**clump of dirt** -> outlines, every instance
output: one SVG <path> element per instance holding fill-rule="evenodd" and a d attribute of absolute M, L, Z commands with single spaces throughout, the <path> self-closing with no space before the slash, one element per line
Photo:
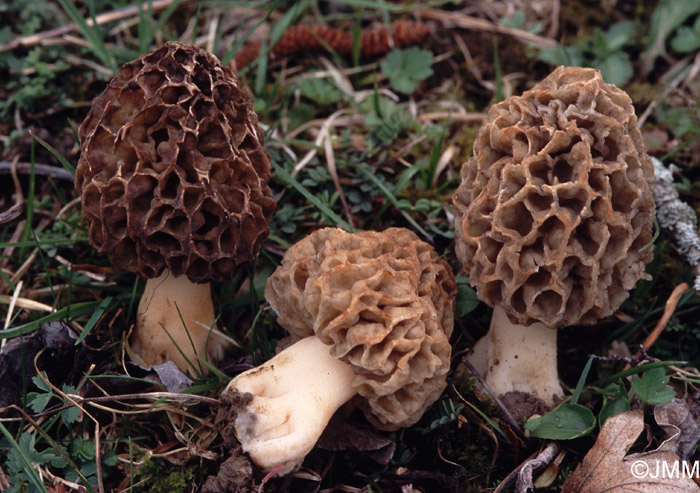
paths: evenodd
<path fill-rule="evenodd" d="M 547 412 L 547 408 L 541 400 L 527 393 L 519 391 L 511 391 L 500 397 L 501 401 L 511 414 L 517 423 L 522 423 L 528 418 L 536 414 L 542 415 Z"/>
<path fill-rule="evenodd" d="M 257 490 L 253 476 L 252 464 L 239 445 L 230 450 L 231 455 L 221 465 L 218 474 L 209 476 L 202 489 L 202 493 L 220 493 L 224 492 L 245 493 L 251 493 Z"/>
<path fill-rule="evenodd" d="M 217 474 L 209 476 L 203 488 L 201 493 L 220 493 L 224 492 L 243 493 L 252 493 L 258 490 L 255 482 L 253 465 L 235 435 L 235 420 L 239 410 L 245 407 L 254 398 L 250 393 L 242 394 L 235 392 L 224 392 L 219 399 L 221 403 L 215 419 L 215 425 L 222 438 L 224 448 L 228 450 L 229 456 L 221 465 Z"/>
<path fill-rule="evenodd" d="M 235 420 L 238 414 L 239 410 L 245 408 L 253 399 L 252 394 L 248 393 L 242 394 L 234 390 L 235 391 L 222 393 L 220 400 L 220 405 L 215 420 L 215 424 L 223 440 L 223 444 L 228 450 L 236 446 L 240 446 L 240 443 L 236 437 L 235 432 Z"/>

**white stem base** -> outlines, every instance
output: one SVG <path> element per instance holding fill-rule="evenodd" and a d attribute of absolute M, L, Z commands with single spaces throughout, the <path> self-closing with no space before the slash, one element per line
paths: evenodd
<path fill-rule="evenodd" d="M 313 336 L 301 340 L 286 349 L 264 364 L 241 374 L 231 381 L 224 392 L 236 391 L 242 394 L 251 393 L 253 398 L 244 409 L 240 410 L 235 422 L 236 434 L 243 448 L 257 465 L 267 471 L 275 470 L 276 474 L 283 475 L 293 470 L 312 449 L 335 411 L 357 393 L 352 385 L 355 376 L 350 366 L 330 355 L 328 346 Z"/>
<path fill-rule="evenodd" d="M 548 406 L 553 406 L 563 394 L 563 390 L 559 382 L 557 364 L 557 331 L 540 323 L 524 326 L 512 323 L 500 307 L 494 308 L 489 332 L 476 343 L 467 359 L 484 378 L 490 389 L 498 396 L 514 391 L 521 391 L 537 397 Z"/>
<path fill-rule="evenodd" d="M 191 372 L 195 369 L 206 374 L 206 368 L 197 360 L 196 355 L 213 362 L 221 359 L 228 344 L 214 328 L 216 319 L 209 284 L 194 284 L 185 276 L 176 277 L 166 271 L 160 277 L 148 280 L 138 308 L 136 324 L 130 343 L 131 347 L 130 355 L 139 365 L 150 366 L 172 361 L 184 372 Z"/>

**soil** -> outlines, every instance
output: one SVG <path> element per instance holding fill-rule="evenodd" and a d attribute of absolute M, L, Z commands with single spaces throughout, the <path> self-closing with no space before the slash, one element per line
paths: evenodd
<path fill-rule="evenodd" d="M 224 448 L 228 450 L 229 457 L 222 463 L 217 474 L 209 477 L 202 489 L 202 493 L 223 493 L 227 492 L 240 493 L 247 493 L 257 491 L 253 470 L 253 465 L 235 435 L 235 420 L 240 409 L 246 406 L 253 398 L 251 394 L 242 394 L 234 392 L 223 392 L 220 399 L 221 403 L 215 419 L 215 424 L 223 441 Z"/>

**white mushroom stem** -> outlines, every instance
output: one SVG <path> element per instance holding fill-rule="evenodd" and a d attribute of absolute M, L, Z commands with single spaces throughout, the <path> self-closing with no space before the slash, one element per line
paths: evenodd
<path fill-rule="evenodd" d="M 563 390 L 559 382 L 557 364 L 557 330 L 540 323 L 534 323 L 528 326 L 513 324 L 502 309 L 496 305 L 493 311 L 489 332 L 476 343 L 467 359 L 485 379 L 486 383 L 495 395 L 499 396 L 512 391 L 521 391 L 539 398 L 548 406 L 553 406 L 557 398 L 563 395 Z"/>
<path fill-rule="evenodd" d="M 351 366 L 330 355 L 330 347 L 313 336 L 301 340 L 284 350 L 264 364 L 240 374 L 228 384 L 225 393 L 236 391 L 242 395 L 251 394 L 253 398 L 244 408 L 240 409 L 234 423 L 237 437 L 255 464 L 267 471 L 274 471 L 278 475 L 286 474 L 295 468 L 313 448 L 335 411 L 357 393 L 352 384 L 355 376 Z"/>
<path fill-rule="evenodd" d="M 185 276 L 175 277 L 167 271 L 159 277 L 148 280 L 139 304 L 135 328 L 130 341 L 132 359 L 143 366 L 157 365 L 169 361 L 174 362 L 182 372 L 206 371 L 196 356 L 214 362 L 221 359 L 228 344 L 227 338 L 214 328 L 216 319 L 209 284 L 195 284 Z"/>

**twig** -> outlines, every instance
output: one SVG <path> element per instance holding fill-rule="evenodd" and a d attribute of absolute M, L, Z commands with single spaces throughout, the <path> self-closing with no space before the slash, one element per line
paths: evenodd
<path fill-rule="evenodd" d="M 216 399 L 204 396 L 193 394 L 189 394 L 166 392 L 148 392 L 146 393 L 139 393 L 90 397 L 82 397 L 77 395 L 71 394 L 71 396 L 75 401 L 88 403 L 99 402 L 119 401 L 124 400 L 153 399 L 157 400 L 167 398 L 175 400 L 197 400 L 212 405 L 219 405 L 220 401 Z"/>
<path fill-rule="evenodd" d="M 557 34 L 559 30 L 559 19 L 561 7 L 560 0 L 554 0 L 552 7 L 551 18 L 551 23 L 550 28 L 547 34 L 551 38 L 556 38 Z"/>
<path fill-rule="evenodd" d="M 0 491 L 4 491 L 10 488 L 10 484 L 7 478 L 7 477 L 1 467 L 0 468 Z"/>
<path fill-rule="evenodd" d="M 522 441 L 527 443 L 527 440 L 519 425 L 507 408 L 497 396 L 493 392 L 489 387 L 486 382 L 480 374 L 466 358 L 462 358 L 462 362 L 478 380 L 480 384 L 498 406 L 504 418 Z"/>
<path fill-rule="evenodd" d="M 700 71 L 700 52 L 698 52 L 693 62 L 687 75 L 680 86 L 681 90 L 682 89 L 686 88 L 689 83 L 696 79 L 697 76 Z"/>
<path fill-rule="evenodd" d="M 682 283 L 676 286 L 667 300 L 663 314 L 652 331 L 647 337 L 640 348 L 633 357 L 633 360 L 638 360 L 642 355 L 646 353 L 659 337 L 666 327 L 672 316 L 682 296 L 690 290 L 689 284 Z M 624 371 L 630 368 L 630 364 L 628 363 L 623 370 Z"/>
<path fill-rule="evenodd" d="M 682 81 L 687 80 L 687 78 L 676 74 L 681 70 L 685 70 L 684 65 L 687 65 L 690 56 L 686 56 L 681 60 L 677 62 L 666 71 L 664 75 L 660 79 L 660 84 L 665 86 L 664 90 L 649 103 L 638 119 L 637 124 L 638 128 L 641 128 L 653 110 L 670 92 L 674 90 L 680 85 Z M 670 82 L 663 82 L 668 80 L 670 78 Z M 693 71 L 692 67 L 689 72 Z"/>
<path fill-rule="evenodd" d="M 539 455 L 537 451 L 529 456 L 526 460 L 512 471 L 501 481 L 493 492 L 494 493 L 505 493 L 507 489 L 515 483 L 518 479 L 521 468 L 527 463 L 532 460 L 536 460 Z"/>
<path fill-rule="evenodd" d="M 44 469 L 41 469 L 41 472 L 46 475 L 49 480 L 55 483 L 59 483 L 62 485 L 80 493 L 87 493 L 87 489 L 86 487 L 75 482 L 70 481 L 57 475 L 53 473 L 44 465 Z M 61 490 L 49 490 L 52 491 L 61 491 Z M 66 491 L 63 487 L 62 491 Z"/>
<path fill-rule="evenodd" d="M 96 473 L 98 484 L 98 489 L 99 493 L 104 493 L 104 484 L 102 474 L 102 462 L 100 440 L 100 427 L 99 422 L 95 422 L 95 437 L 94 441 L 95 447 L 95 453 Z"/>
<path fill-rule="evenodd" d="M 17 302 L 18 297 L 23 285 L 23 281 L 19 281 L 16 286 L 13 294 L 10 300 L 4 325 L 3 330 L 7 330 L 10 324 L 12 319 L 12 315 Z M 3 338 L 0 342 L 0 350 L 3 349 L 8 340 Z"/>
<path fill-rule="evenodd" d="M 455 12 L 449 12 L 437 9 L 423 9 L 416 12 L 419 17 L 435 20 L 445 23 L 452 23 L 464 29 L 499 33 L 512 36 L 521 41 L 531 43 L 541 49 L 553 49 L 557 48 L 559 44 L 556 40 L 536 35 L 520 29 L 511 28 L 495 24 L 489 21 L 465 15 Z"/>
<path fill-rule="evenodd" d="M 35 175 L 40 175 L 48 177 L 72 182 L 74 179 L 73 175 L 67 170 L 63 168 L 46 164 L 42 164 L 34 163 L 34 171 Z M 17 162 L 17 172 L 24 174 L 30 174 L 31 167 L 31 163 L 27 162 Z M 11 174 L 12 162 L 4 161 L 0 161 L 0 175 L 5 174 Z"/>
<path fill-rule="evenodd" d="M 41 43 L 48 39 L 60 37 L 71 33 L 76 30 L 76 26 L 72 23 L 67 25 L 39 33 L 11 40 L 0 45 L 0 53 L 22 47 L 30 47 Z M 101 25 L 138 15 L 141 4 L 110 12 L 106 12 L 95 17 L 96 25 Z M 174 2 L 174 0 L 156 0 L 148 7 L 155 13 L 164 10 Z M 93 26 L 93 20 L 90 18 L 85 20 L 89 26 Z"/>
<path fill-rule="evenodd" d="M 655 175 L 655 180 L 652 184 L 652 190 L 656 204 L 656 216 L 660 226 L 670 232 L 677 249 L 690 266 L 695 276 L 693 288 L 696 292 L 700 292 L 700 238 L 697 233 L 698 225 L 697 217 L 692 207 L 680 200 L 679 195 L 674 183 L 671 169 L 664 166 L 659 159 L 652 157 Z"/>
<path fill-rule="evenodd" d="M 419 114 L 417 118 L 420 121 L 448 120 L 452 123 L 482 123 L 486 116 L 486 113 L 469 113 L 447 112 L 430 112 L 428 113 Z"/>
<path fill-rule="evenodd" d="M 551 442 L 533 459 L 527 461 L 521 465 L 520 470 L 517 475 L 516 489 L 516 493 L 525 493 L 530 491 L 534 491 L 533 478 L 533 472 L 550 464 L 555 458 L 559 452 L 560 448 L 555 442 Z"/>
<path fill-rule="evenodd" d="M 25 209 L 24 204 L 15 204 L 8 209 L 4 211 L 0 212 L 0 224 L 4 224 L 13 221 L 17 219 L 23 215 Z"/>

